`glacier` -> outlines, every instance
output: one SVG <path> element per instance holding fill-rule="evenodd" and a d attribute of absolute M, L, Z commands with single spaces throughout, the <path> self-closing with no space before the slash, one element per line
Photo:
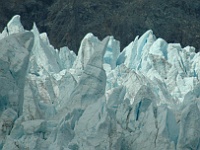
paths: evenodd
<path fill-rule="evenodd" d="M 51 45 L 46 33 L 39 33 L 36 24 L 34 24 L 32 30 L 28 31 L 22 26 L 19 15 L 15 15 L 9 22 L 5 28 L 0 34 L 0 149 L 5 150 L 99 150 L 107 149 L 120 150 L 200 150 L 200 110 L 200 83 L 199 79 L 200 73 L 200 53 L 195 53 L 195 48 L 191 46 L 182 48 L 180 44 L 176 43 L 167 43 L 163 38 L 157 38 L 150 29 L 140 37 L 138 36 L 126 47 L 120 53 L 120 42 L 116 40 L 113 36 L 109 36 L 101 41 L 90 32 L 83 38 L 77 55 L 67 47 L 56 49 Z"/>

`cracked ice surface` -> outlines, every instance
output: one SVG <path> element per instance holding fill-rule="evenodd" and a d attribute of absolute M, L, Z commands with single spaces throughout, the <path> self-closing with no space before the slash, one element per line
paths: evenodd
<path fill-rule="evenodd" d="M 7 150 L 19 150 L 28 149 L 33 150 L 46 149 L 53 150 L 57 149 L 74 150 L 100 150 L 104 149 L 135 150 L 164 150 L 175 149 L 179 150 L 196 149 L 200 149 L 199 145 L 200 133 L 199 103 L 200 89 L 199 77 L 200 73 L 200 53 L 195 53 L 195 48 L 189 46 L 182 48 L 180 44 L 174 43 L 168 43 L 164 40 L 156 37 L 150 29 L 140 37 L 138 35 L 133 42 L 132 42 L 120 52 L 120 43 L 111 36 L 101 41 L 91 33 L 87 34 L 83 39 L 77 56 L 65 46 L 58 50 L 51 46 L 46 33 L 40 33 L 34 23 L 32 31 L 25 30 L 21 24 L 19 15 L 13 17 L 0 35 L 0 145 L 0 149 Z"/>

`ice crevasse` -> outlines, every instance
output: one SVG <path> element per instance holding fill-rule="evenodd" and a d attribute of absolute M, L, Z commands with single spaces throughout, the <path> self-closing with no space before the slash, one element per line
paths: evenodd
<path fill-rule="evenodd" d="M 161 38 L 156 38 L 151 30 L 144 33 L 141 37 L 137 36 L 131 43 L 120 52 L 120 43 L 113 36 L 109 36 L 101 41 L 90 32 L 83 38 L 77 55 L 67 47 L 63 47 L 58 50 L 53 47 L 49 41 L 46 33 L 39 33 L 35 23 L 30 31 L 25 30 L 20 21 L 20 16 L 16 15 L 10 21 L 5 28 L 0 34 L 0 149 L 7 150 L 78 150 L 101 150 L 105 149 L 122 150 L 192 150 L 196 150 L 200 149 L 200 114 L 199 110 L 200 104 L 200 84 L 199 80 L 200 72 L 200 53 L 195 53 L 195 48 L 191 46 L 182 48 L 180 44 L 174 43 L 168 43 Z"/>

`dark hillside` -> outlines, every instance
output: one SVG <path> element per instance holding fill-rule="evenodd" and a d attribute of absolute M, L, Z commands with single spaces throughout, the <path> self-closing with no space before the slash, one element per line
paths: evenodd
<path fill-rule="evenodd" d="M 51 43 L 56 47 L 60 47 L 65 45 L 77 52 L 81 40 L 87 32 L 92 32 L 101 39 L 107 35 L 114 35 L 115 38 L 121 41 L 121 46 L 122 48 L 132 41 L 136 35 L 142 35 L 147 29 L 152 29 L 157 37 L 161 37 L 170 42 L 178 42 L 182 44 L 182 46 L 191 45 L 196 47 L 199 52 L 200 46 L 200 1 L 194 0 L 169 0 L 171 1 L 163 0 L 123 0 L 125 1 L 117 0 L 86 0 L 82 1 L 76 0 L 28 0 L 24 2 L 24 0 L 5 0 L 7 1 L 0 0 L 0 30 L 3 30 L 3 28 L 13 15 L 17 14 L 21 15 L 21 19 L 24 26 L 28 29 L 32 28 L 32 21 L 36 22 L 40 32 L 44 31 L 48 33 Z"/>

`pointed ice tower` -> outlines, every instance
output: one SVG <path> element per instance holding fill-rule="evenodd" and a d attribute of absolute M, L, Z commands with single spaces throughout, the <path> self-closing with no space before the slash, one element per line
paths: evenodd
<path fill-rule="evenodd" d="M 16 16 L 12 17 L 12 19 L 8 22 L 7 27 L 6 26 L 1 34 L 0 32 L 0 40 L 9 35 L 17 33 L 21 33 L 25 32 L 24 28 L 21 23 L 20 18 L 20 16 L 18 15 L 14 15 Z"/>

